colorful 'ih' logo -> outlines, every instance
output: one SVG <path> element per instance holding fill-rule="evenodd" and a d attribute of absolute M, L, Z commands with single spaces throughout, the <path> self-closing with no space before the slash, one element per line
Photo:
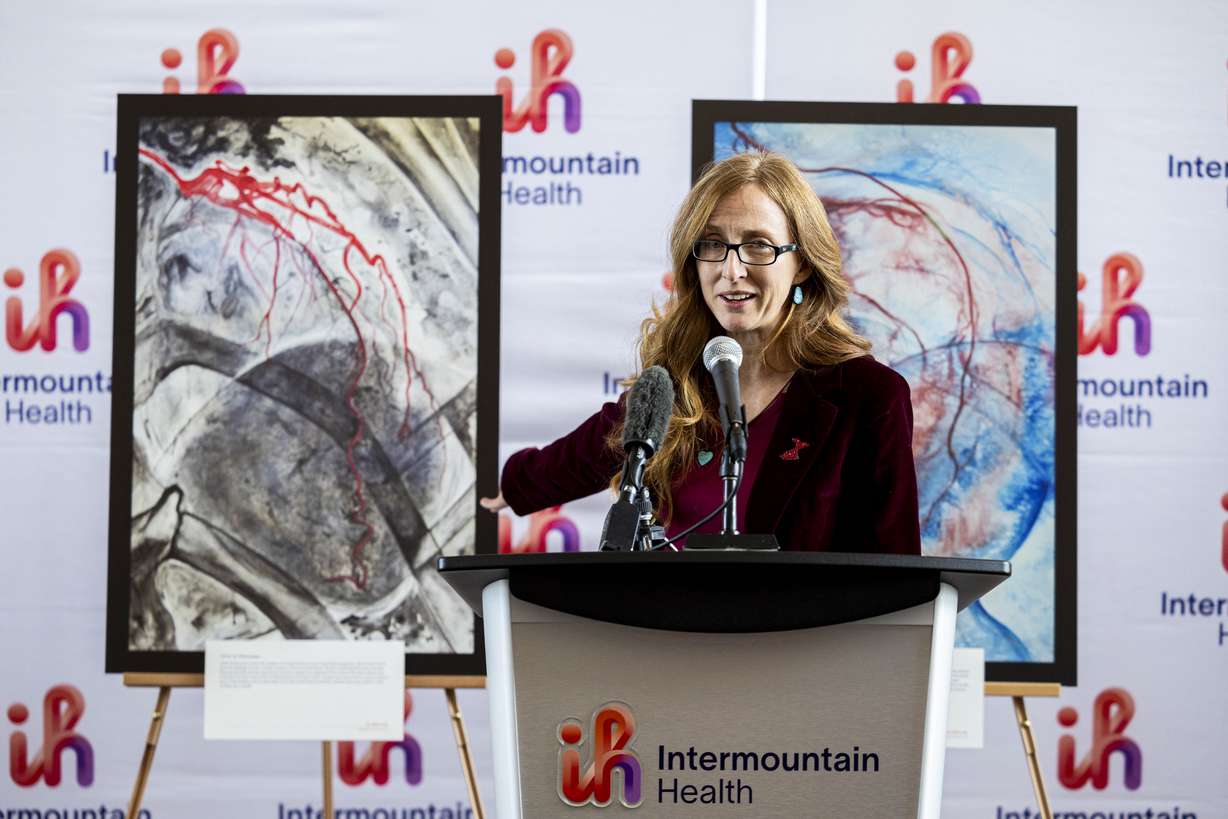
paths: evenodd
<path fill-rule="evenodd" d="M 1222 524 L 1221 533 L 1221 560 L 1224 570 L 1228 573 L 1228 520 Z M 1221 506 L 1224 511 L 1228 513 L 1228 491 L 1221 496 Z"/>
<path fill-rule="evenodd" d="M 1137 355 L 1144 356 L 1149 353 L 1151 342 L 1151 325 L 1148 310 L 1131 298 L 1143 281 L 1143 266 L 1139 259 L 1131 254 L 1120 252 L 1109 257 L 1102 267 L 1100 316 L 1090 328 L 1085 328 L 1084 307 L 1081 299 L 1077 306 L 1078 326 L 1078 355 L 1088 355 L 1100 346 L 1106 355 L 1115 355 L 1118 347 L 1118 325 L 1122 318 L 1129 317 L 1134 324 L 1134 348 Z M 1087 277 L 1079 272 L 1077 289 L 1081 291 L 1087 283 Z"/>
<path fill-rule="evenodd" d="M 580 129 L 581 117 L 581 96 L 576 86 L 561 75 L 573 56 L 573 45 L 568 35 L 559 29 L 547 29 L 537 35 L 532 42 L 531 87 L 520 107 L 515 107 L 513 81 L 507 76 L 499 77 L 495 83 L 496 92 L 503 97 L 503 127 L 506 132 L 519 132 L 527 122 L 535 132 L 541 133 L 547 128 L 548 99 L 557 94 L 563 99 L 564 125 L 567 132 L 574 133 Z M 499 48 L 494 55 L 495 64 L 504 71 L 515 65 L 516 53 L 508 48 Z"/>
<path fill-rule="evenodd" d="M 1142 754 L 1137 743 L 1125 736 L 1125 730 L 1135 714 L 1134 700 L 1123 688 L 1114 687 L 1103 690 L 1096 698 L 1093 705 L 1092 745 L 1082 760 L 1076 762 L 1076 739 L 1070 734 L 1061 735 L 1058 745 L 1058 777 L 1063 786 L 1070 789 L 1080 789 L 1090 781 L 1095 789 L 1102 790 L 1108 786 L 1110 770 L 1110 758 L 1113 753 L 1121 753 L 1124 763 L 1124 780 L 1127 790 L 1138 790 L 1142 779 Z M 1057 717 L 1060 725 L 1070 728 L 1078 722 L 1079 714 L 1074 708 L 1067 706 L 1059 711 Z"/>
<path fill-rule="evenodd" d="M 638 807 L 642 802 L 642 774 L 638 755 L 629 747 L 634 740 L 635 721 L 629 705 L 618 702 L 609 702 L 597 709 L 592 718 L 591 731 L 588 741 L 591 751 L 587 765 L 582 767 L 582 747 L 585 743 L 583 727 L 578 719 L 566 719 L 558 726 L 557 734 L 561 747 L 558 755 L 559 797 L 566 804 L 576 807 L 592 804 L 598 807 L 610 805 L 613 796 L 615 771 L 621 772 L 621 789 L 617 800 L 628 809 Z"/>
<path fill-rule="evenodd" d="M 245 94 L 244 86 L 228 75 L 240 55 L 237 37 L 229 31 L 218 27 L 205 32 L 197 41 L 197 81 L 196 94 Z M 161 54 L 161 62 L 164 67 L 173 70 L 179 68 L 183 60 L 182 52 L 174 48 L 167 48 Z M 163 79 L 163 94 L 178 94 L 181 90 L 180 80 L 172 75 Z"/>
<path fill-rule="evenodd" d="M 80 265 L 75 255 L 67 249 L 54 249 L 43 255 L 39 268 L 39 307 L 27 326 L 24 321 L 22 300 L 14 295 L 5 300 L 5 335 L 8 345 L 15 351 L 24 352 L 33 348 L 36 343 L 45 351 L 53 351 L 57 345 L 57 321 L 62 313 L 71 317 L 73 346 L 78 351 L 85 351 L 89 345 L 89 318 L 85 306 L 68 295 L 80 277 Z M 8 268 L 3 275 L 3 282 L 10 290 L 19 288 L 25 283 L 25 274 L 17 268 Z"/>
<path fill-rule="evenodd" d="M 934 40 L 931 50 L 931 89 L 926 101 L 932 103 L 946 103 L 956 97 L 966 104 L 976 104 L 982 102 L 979 93 L 971 83 L 963 79 L 963 75 L 972 61 L 973 51 L 970 40 L 962 34 L 955 32 L 947 32 L 940 35 Z M 896 83 L 896 102 L 914 103 L 914 85 L 910 79 L 903 78 Z M 896 68 L 906 73 L 916 66 L 916 56 L 910 51 L 905 50 L 897 53 L 894 60 Z"/>
<path fill-rule="evenodd" d="M 423 769 L 422 750 L 416 739 L 406 732 L 400 742 L 385 741 L 372 743 L 365 754 L 356 760 L 355 743 L 348 741 L 338 742 L 338 758 L 339 778 L 348 785 L 359 785 L 371 778 L 376 785 L 386 785 L 390 775 L 390 756 L 393 749 L 400 748 L 404 755 L 406 783 L 410 785 L 418 785 L 422 781 Z M 404 719 L 407 723 L 413 709 L 411 693 L 406 690 L 404 701 Z"/>
<path fill-rule="evenodd" d="M 579 552 L 581 547 L 579 530 L 573 521 L 561 513 L 561 506 L 557 506 L 531 514 L 529 520 L 528 530 L 516 544 L 512 543 L 512 522 L 506 515 L 498 516 L 498 550 L 500 554 L 527 553 L 544 553 L 548 551 L 548 538 L 551 533 L 557 533 L 562 537 L 562 552 Z"/>
<path fill-rule="evenodd" d="M 84 787 L 90 786 L 94 778 L 94 759 L 92 746 L 86 738 L 73 730 L 84 714 L 85 700 L 80 691 L 71 685 L 61 684 L 49 689 L 44 698 L 43 707 L 42 744 L 31 759 L 29 738 L 24 730 L 13 731 L 9 738 L 10 775 L 14 783 L 22 787 L 31 787 L 41 779 L 49 786 L 54 787 L 60 784 L 62 773 L 61 757 L 67 749 L 76 754 L 76 773 L 78 784 Z M 22 703 L 14 703 L 7 710 L 7 717 L 14 726 L 22 726 L 28 721 L 30 710 Z"/>

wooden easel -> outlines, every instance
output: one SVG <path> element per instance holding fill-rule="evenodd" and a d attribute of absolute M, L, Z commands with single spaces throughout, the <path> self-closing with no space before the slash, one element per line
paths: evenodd
<path fill-rule="evenodd" d="M 1024 700 L 1024 696 L 1060 697 L 1060 683 L 1028 683 L 986 682 L 985 687 L 985 696 L 1007 696 L 1011 697 L 1031 780 L 1041 819 L 1053 819 L 1053 817 L 1036 751 L 1035 741 Z"/>
<path fill-rule="evenodd" d="M 204 674 L 146 673 L 124 673 L 123 684 L 130 687 L 155 687 L 159 689 L 142 756 L 134 784 L 126 815 L 132 817 L 138 816 L 151 769 L 172 688 L 199 688 L 204 686 Z M 476 819 L 486 819 L 469 750 L 466 731 L 456 696 L 456 688 L 485 688 L 485 678 L 468 676 L 420 676 L 406 675 L 405 688 L 443 688 L 448 705 L 449 714 L 472 809 Z M 332 782 L 332 741 L 323 741 L 322 749 L 323 816 L 330 819 L 334 816 Z"/>

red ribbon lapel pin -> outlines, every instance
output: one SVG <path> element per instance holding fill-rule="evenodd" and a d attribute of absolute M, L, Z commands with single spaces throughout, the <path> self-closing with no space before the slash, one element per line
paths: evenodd
<path fill-rule="evenodd" d="M 780 459 L 787 461 L 795 461 L 799 460 L 799 456 L 800 450 L 810 446 L 810 444 L 794 437 L 792 439 L 794 446 L 780 455 Z"/>

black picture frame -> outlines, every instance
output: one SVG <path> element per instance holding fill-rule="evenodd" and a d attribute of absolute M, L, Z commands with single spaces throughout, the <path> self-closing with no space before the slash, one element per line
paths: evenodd
<path fill-rule="evenodd" d="M 1077 682 L 1077 449 L 1076 353 L 1077 269 L 1077 108 L 1065 106 L 1031 106 L 711 100 L 692 101 L 692 182 L 696 181 L 715 155 L 714 130 L 718 122 L 773 123 L 940 125 L 1054 129 L 1055 138 L 1055 256 L 1056 268 L 1054 442 L 1055 543 L 1054 558 L 1054 658 L 1052 662 L 987 662 L 985 674 L 988 682 L 1055 683 L 1074 686 Z"/>
<path fill-rule="evenodd" d="M 204 669 L 204 651 L 134 651 L 129 648 L 129 630 L 132 524 L 135 294 L 137 241 L 138 129 L 141 119 L 163 117 L 225 117 L 260 120 L 282 117 L 442 117 L 478 120 L 478 269 L 477 360 L 474 518 L 476 554 L 497 553 L 497 517 L 481 509 L 476 499 L 498 493 L 499 380 L 502 117 L 502 98 L 496 95 L 416 96 L 232 95 L 122 95 L 118 96 L 113 374 L 105 672 L 109 673 L 200 674 Z M 474 617 L 474 645 L 472 654 L 406 653 L 406 674 L 416 677 L 447 677 L 450 685 L 481 684 L 486 672 L 483 631 L 475 613 Z M 457 678 L 474 678 L 469 684 Z"/>

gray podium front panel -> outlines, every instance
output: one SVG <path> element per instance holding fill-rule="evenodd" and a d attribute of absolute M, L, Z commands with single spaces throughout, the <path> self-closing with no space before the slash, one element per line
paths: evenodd
<path fill-rule="evenodd" d="M 514 601 L 511 632 L 522 810 L 525 817 L 563 817 L 581 814 L 668 817 L 736 817 L 917 816 L 932 629 L 913 616 L 764 634 L 700 634 L 636 628 L 563 615 Z M 611 773 L 612 799 L 608 807 L 568 806 L 561 797 L 562 751 L 578 752 L 581 772 L 593 771 L 594 713 L 608 703 L 623 703 L 634 717 L 634 730 L 626 747 L 638 762 L 641 804 L 633 810 L 619 802 L 627 796 L 626 766 Z M 576 720 L 584 731 L 578 748 L 559 739 L 563 721 Z"/>

